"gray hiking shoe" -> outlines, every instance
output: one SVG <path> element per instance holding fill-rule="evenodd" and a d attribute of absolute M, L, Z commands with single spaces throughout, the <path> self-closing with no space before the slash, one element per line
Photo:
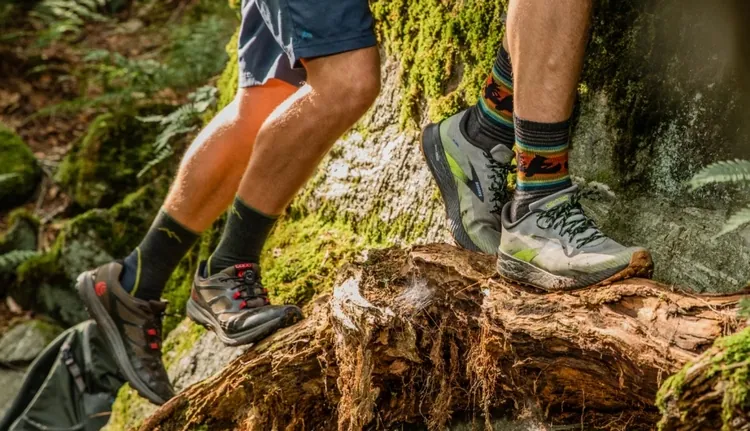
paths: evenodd
<path fill-rule="evenodd" d="M 101 330 L 107 345 L 114 357 L 120 370 L 134 389 L 141 395 L 157 405 L 163 404 L 175 394 L 169 380 L 162 359 L 162 318 L 167 306 L 166 302 L 141 300 L 132 296 L 121 287 L 119 280 L 123 265 L 119 262 L 111 262 L 91 271 L 84 272 L 77 278 L 77 289 L 89 313 Z"/>
<path fill-rule="evenodd" d="M 507 179 L 512 170 L 511 162 L 514 156 L 513 151 L 500 143 L 489 151 L 479 148 L 468 141 L 462 131 L 466 111 L 463 111 L 437 124 L 431 124 L 424 129 L 421 142 L 423 154 L 442 195 L 451 234 L 458 244 L 465 249 L 493 254 L 497 253 L 501 231 L 500 214 L 505 203 L 510 200 L 511 194 L 507 187 Z"/>
<path fill-rule="evenodd" d="M 584 212 L 579 202 L 580 197 L 576 185 L 535 202 L 529 206 L 530 212 L 515 222 L 510 223 L 510 203 L 504 208 L 502 216 L 503 232 L 498 252 L 497 271 L 503 277 L 514 282 L 528 285 L 549 291 L 569 290 L 599 284 L 605 284 L 631 277 L 650 277 L 653 270 L 653 264 L 649 252 L 642 247 L 626 247 L 605 236 Z"/>
<path fill-rule="evenodd" d="M 194 281 L 191 296 L 187 304 L 187 315 L 196 322 L 214 331 L 222 342 L 231 346 L 246 344 L 259 341 L 279 329 L 292 325 L 302 319 L 302 311 L 294 305 L 271 305 L 266 290 L 261 283 L 259 265 L 252 263 L 234 265 L 210 277 L 203 277 L 205 262 L 199 266 Z"/>

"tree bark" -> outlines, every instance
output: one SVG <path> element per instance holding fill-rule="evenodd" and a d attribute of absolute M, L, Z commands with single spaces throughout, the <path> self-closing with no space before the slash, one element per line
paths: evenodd
<path fill-rule="evenodd" d="M 441 429 L 456 415 L 482 422 L 497 414 L 529 415 L 550 422 L 581 424 L 598 429 L 651 429 L 661 417 L 653 401 L 662 381 L 708 349 L 716 338 L 734 332 L 745 324 L 736 317 L 741 295 L 701 296 L 683 292 L 641 278 L 565 293 L 545 293 L 507 283 L 495 277 L 494 259 L 446 245 L 428 245 L 404 251 L 396 249 L 372 252 L 366 263 L 342 269 L 334 294 L 317 299 L 306 320 L 269 338 L 211 378 L 184 391 L 162 407 L 140 429 L 185 430 L 204 424 L 210 429 L 345 429 L 382 428 L 405 423 L 425 424 L 432 429 Z"/>

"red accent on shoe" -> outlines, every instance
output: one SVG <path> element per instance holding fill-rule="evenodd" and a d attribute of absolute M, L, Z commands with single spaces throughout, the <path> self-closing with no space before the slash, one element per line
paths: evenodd
<path fill-rule="evenodd" d="M 243 300 L 240 304 L 240 309 L 243 309 L 247 307 L 247 302 Z"/>
<path fill-rule="evenodd" d="M 241 294 L 239 291 L 235 291 L 233 295 L 233 299 L 237 300 L 238 299 L 240 298 Z"/>
<path fill-rule="evenodd" d="M 98 297 L 102 297 L 105 293 L 107 289 L 107 287 L 106 282 L 102 281 L 99 282 L 95 284 L 95 292 Z"/>
<path fill-rule="evenodd" d="M 265 304 L 265 305 L 269 305 L 270 304 L 270 300 L 268 298 L 264 298 Z"/>
<path fill-rule="evenodd" d="M 152 328 L 147 330 L 147 335 L 152 336 L 156 336 L 157 334 L 157 333 L 156 329 Z"/>
<path fill-rule="evenodd" d="M 155 342 L 149 344 L 149 347 L 154 350 L 158 350 L 159 348 L 159 344 Z"/>

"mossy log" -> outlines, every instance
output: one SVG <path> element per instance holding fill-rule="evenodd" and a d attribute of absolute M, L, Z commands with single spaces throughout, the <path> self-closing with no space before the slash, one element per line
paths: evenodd
<path fill-rule="evenodd" d="M 456 414 L 481 423 L 495 414 L 526 414 L 553 422 L 582 424 L 598 429 L 652 429 L 661 417 L 654 403 L 661 381 L 710 348 L 716 338 L 736 331 L 745 324 L 736 317 L 741 295 L 697 296 L 639 278 L 567 293 L 545 293 L 505 283 L 494 276 L 494 259 L 445 245 L 428 245 L 404 251 L 396 249 L 373 252 L 366 263 L 344 269 L 333 294 L 316 300 L 306 320 L 269 338 L 211 378 L 184 391 L 163 406 L 143 424 L 141 430 L 234 429 L 378 429 L 406 423 L 425 424 L 431 429 L 442 429 Z"/>

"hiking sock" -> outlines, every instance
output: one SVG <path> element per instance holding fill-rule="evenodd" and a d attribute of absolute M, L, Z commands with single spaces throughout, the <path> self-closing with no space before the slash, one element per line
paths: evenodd
<path fill-rule="evenodd" d="M 183 226 L 170 216 L 162 209 L 156 217 L 148 232 L 140 244 L 124 260 L 123 270 L 120 277 L 121 286 L 135 297 L 145 300 L 158 300 L 167 281 L 180 261 L 196 241 L 199 235 Z"/>
<path fill-rule="evenodd" d="M 266 240 L 279 216 L 269 216 L 258 211 L 244 203 L 237 195 L 230 209 L 228 217 L 219 245 L 208 260 L 206 277 L 215 274 L 226 268 L 239 263 L 259 263 L 260 255 Z"/>
<path fill-rule="evenodd" d="M 465 135 L 468 140 L 481 148 L 490 149 L 500 143 L 512 149 L 514 144 L 513 99 L 513 83 L 511 61 L 509 54 L 501 44 L 491 71 L 482 89 L 482 94 L 476 104 L 467 110 L 465 123 L 463 129 Z"/>
<path fill-rule="evenodd" d="M 549 195 L 572 186 L 571 180 L 568 172 L 568 159 L 570 120 L 557 123 L 539 123 L 525 120 L 515 117 L 515 130 L 516 142 L 515 149 L 517 164 L 517 178 L 516 189 L 511 204 L 511 220 L 515 221 L 529 212 L 529 204 Z"/>

